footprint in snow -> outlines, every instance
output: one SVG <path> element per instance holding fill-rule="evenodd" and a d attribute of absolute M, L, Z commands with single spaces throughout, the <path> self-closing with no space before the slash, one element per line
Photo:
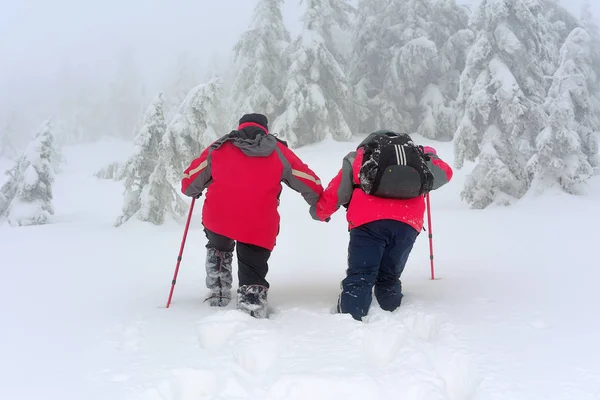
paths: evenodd
<path fill-rule="evenodd" d="M 370 324 L 364 327 L 364 333 L 362 339 L 365 352 L 370 360 L 378 367 L 384 367 L 395 359 L 402 346 L 406 344 L 408 335 L 407 329 L 402 324 L 392 323 L 389 321 L 381 324 Z"/>
<path fill-rule="evenodd" d="M 252 317 L 236 310 L 231 310 L 226 312 L 207 317 L 199 321 L 197 328 L 198 339 L 202 347 L 208 349 L 218 349 L 225 345 L 234 333 L 244 330 L 247 325 L 251 322 Z"/>
<path fill-rule="evenodd" d="M 403 323 L 408 329 L 412 336 L 418 339 L 429 342 L 435 341 L 439 338 L 442 324 L 438 318 L 432 315 L 420 312 L 416 312 L 406 315 L 403 319 Z"/>
<path fill-rule="evenodd" d="M 246 371 L 252 374 L 264 373 L 272 367 L 278 359 L 281 347 L 281 339 L 271 332 L 267 330 L 251 330 L 245 332 L 237 338 L 232 348 L 233 357 L 236 363 Z"/>
<path fill-rule="evenodd" d="M 140 400 L 212 400 L 217 395 L 219 387 L 218 382 L 218 377 L 212 372 L 204 370 L 199 370 L 187 368 L 172 370 L 172 377 L 164 381 L 157 387 L 149 390 L 142 395 Z"/>
<path fill-rule="evenodd" d="M 444 380 L 447 392 L 452 399 L 470 399 L 474 397 L 482 382 L 482 379 L 476 366 L 471 356 L 467 353 L 457 347 L 445 346 L 430 354 L 433 364 L 440 377 Z"/>
<path fill-rule="evenodd" d="M 412 337 L 417 340 L 417 348 L 427 358 L 439 377 L 443 380 L 446 391 L 450 399 L 470 399 L 475 395 L 480 386 L 482 380 L 474 361 L 470 355 L 463 350 L 464 346 L 458 339 L 459 335 L 452 326 L 442 321 L 438 316 L 421 312 L 416 312 L 405 316 L 403 322 L 408 329 Z"/>

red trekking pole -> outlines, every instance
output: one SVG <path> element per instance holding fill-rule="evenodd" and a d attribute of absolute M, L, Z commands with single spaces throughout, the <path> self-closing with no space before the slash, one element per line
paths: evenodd
<path fill-rule="evenodd" d="M 169 308 L 173 294 L 181 261 L 184 248 L 189 228 L 195 202 L 196 198 L 192 198 L 192 200 L 189 211 L 187 220 L 181 245 L 174 274 L 174 275 L 166 308 Z"/>
<path fill-rule="evenodd" d="M 428 226 L 429 234 L 428 233 L 429 240 L 430 254 L 431 274 L 431 279 L 433 280 L 435 279 L 434 266 L 433 243 L 433 238 L 431 218 L 430 199 L 429 193 L 428 192 L 425 196 L 426 201 L 427 205 Z"/>

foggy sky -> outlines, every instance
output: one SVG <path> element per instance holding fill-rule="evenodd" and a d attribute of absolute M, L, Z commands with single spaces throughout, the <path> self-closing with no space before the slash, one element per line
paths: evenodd
<path fill-rule="evenodd" d="M 198 58 L 206 66 L 215 55 L 230 56 L 232 47 L 242 32 L 248 28 L 256 0 L 4 0 L 0 0 L 0 108 L 0 119 L 7 116 L 4 111 L 52 101 L 68 76 L 70 82 L 77 82 L 79 78 L 102 81 L 108 79 L 115 67 L 116 60 L 125 51 L 133 54 L 147 82 L 160 80 L 173 66 L 179 53 L 186 52 Z M 301 25 L 299 18 L 303 8 L 299 0 L 287 0 L 284 10 L 284 18 L 293 35 L 299 34 Z M 584 0 L 563 0 L 564 4 L 577 16 Z M 600 5 L 596 3 L 594 11 L 600 16 Z M 472 3 L 472 0 L 458 1 Z"/>

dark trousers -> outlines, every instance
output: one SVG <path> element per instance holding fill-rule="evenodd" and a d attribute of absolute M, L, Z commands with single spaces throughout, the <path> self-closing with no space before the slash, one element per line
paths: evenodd
<path fill-rule="evenodd" d="M 350 230 L 347 277 L 342 281 L 342 291 L 339 298 L 338 307 L 338 312 L 350 313 L 354 319 L 360 320 L 368 313 L 372 300 L 373 287 L 377 299 L 381 308 L 387 311 L 392 311 L 400 306 L 402 298 L 402 288 L 400 278 L 414 243 L 419 233 L 412 227 L 402 222 L 391 220 L 378 220 Z"/>
<path fill-rule="evenodd" d="M 233 252 L 236 248 L 238 261 L 238 274 L 239 286 L 250 285 L 260 285 L 269 288 L 269 283 L 265 280 L 268 270 L 268 261 L 272 252 L 265 248 L 255 245 L 238 242 L 236 247 L 236 241 L 225 236 L 213 232 L 205 228 L 204 230 L 208 240 L 206 247 L 215 249 L 222 252 Z"/>

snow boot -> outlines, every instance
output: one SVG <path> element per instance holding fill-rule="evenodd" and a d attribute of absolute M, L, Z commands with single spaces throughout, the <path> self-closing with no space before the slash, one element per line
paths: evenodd
<path fill-rule="evenodd" d="M 232 277 L 232 267 L 233 253 L 219 251 L 213 248 L 208 248 L 206 260 L 206 285 L 210 292 L 209 296 L 204 300 L 209 302 L 210 306 L 217 307 L 224 307 L 228 305 L 231 299 Z"/>
<path fill-rule="evenodd" d="M 247 313 L 256 318 L 262 319 L 268 317 L 267 300 L 267 296 L 268 288 L 261 285 L 243 285 L 237 289 L 237 308 L 242 311 Z"/>

